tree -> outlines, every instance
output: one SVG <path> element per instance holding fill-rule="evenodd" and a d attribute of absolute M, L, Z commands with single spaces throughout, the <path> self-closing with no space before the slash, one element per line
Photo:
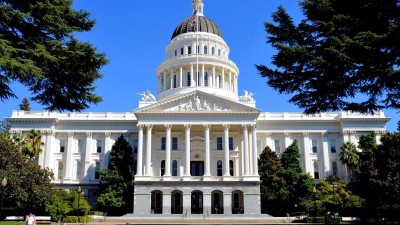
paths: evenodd
<path fill-rule="evenodd" d="M 70 190 L 69 191 L 63 190 L 56 190 L 52 196 L 51 202 L 46 206 L 46 211 L 48 211 L 53 219 L 53 220 L 58 221 L 63 221 L 64 217 L 69 216 L 73 216 L 82 215 L 87 216 L 90 209 L 90 206 L 82 194 L 78 194 L 76 191 Z M 79 206 L 78 203 L 78 198 L 80 198 L 79 201 Z"/>
<path fill-rule="evenodd" d="M 305 17 L 297 26 L 282 6 L 272 15 L 273 23 L 265 22 L 265 29 L 268 34 L 267 41 L 277 50 L 277 54 L 273 56 L 272 63 L 275 67 L 269 67 L 262 65 L 257 65 L 258 70 L 262 77 L 266 77 L 268 85 L 281 93 L 294 94 L 289 101 L 297 105 L 309 114 L 328 111 L 345 110 L 364 112 L 372 112 L 385 108 L 400 109 L 400 62 L 399 57 L 400 43 L 400 5 L 397 0 L 378 1 L 374 0 L 338 1 L 316 0 L 302 0 L 300 5 Z"/>
<path fill-rule="evenodd" d="M 261 153 L 258 160 L 259 172 L 261 183 L 260 187 L 261 195 L 261 209 L 262 213 L 267 213 L 273 215 L 281 215 L 286 212 L 282 211 L 280 206 L 283 193 L 281 192 L 284 188 L 285 184 L 283 177 L 283 167 L 278 155 L 274 152 L 267 146 Z"/>
<path fill-rule="evenodd" d="M 77 32 L 90 31 L 96 22 L 89 18 L 91 14 L 82 10 L 77 11 L 72 8 L 72 0 L 60 0 L 48 1 L 44 0 L 32 1 L 1 0 L 0 5 L 0 98 L 3 101 L 16 96 L 9 86 L 10 82 L 18 82 L 25 86 L 31 91 L 33 96 L 31 99 L 45 106 L 48 111 L 61 110 L 80 111 L 87 108 L 88 104 L 101 102 L 101 98 L 93 93 L 95 89 L 94 82 L 101 77 L 98 70 L 107 63 L 104 53 L 96 53 L 96 49 L 90 43 L 80 42 L 74 36 Z"/>
<path fill-rule="evenodd" d="M 25 149 L 24 147 L 25 152 L 24 153 L 32 159 L 33 159 L 38 156 L 40 152 L 42 152 L 41 146 L 44 144 L 41 140 L 42 136 L 40 131 L 38 130 L 33 129 L 27 133 L 27 138 L 26 142 L 27 142 Z"/>
<path fill-rule="evenodd" d="M 339 154 L 340 159 L 342 163 L 348 166 L 350 174 L 351 179 L 353 176 L 354 169 L 359 165 L 360 161 L 360 160 L 356 147 L 353 143 L 349 142 L 345 142 L 341 148 L 341 152 Z"/>
<path fill-rule="evenodd" d="M 100 172 L 102 184 L 100 194 L 97 200 L 97 205 L 100 210 L 108 211 L 108 215 L 121 215 L 132 212 L 133 206 L 133 193 L 134 189 L 133 184 L 134 177 L 133 166 L 133 153 L 132 148 L 122 134 L 112 147 L 110 154 L 110 158 L 108 166 L 108 169 L 102 169 Z"/>
<path fill-rule="evenodd" d="M 12 208 L 12 215 L 26 215 L 29 211 L 37 213 L 35 214 L 43 213 L 46 204 L 50 201 L 53 190 L 53 185 L 50 183 L 53 178 L 53 174 L 50 170 L 44 169 L 32 160 L 27 159 L 11 140 L 1 133 L 0 138 L 0 177 L 6 177 L 8 182 L 4 189 L 3 198 L 4 196 L 3 209 Z"/>
<path fill-rule="evenodd" d="M 30 111 L 30 104 L 27 98 L 24 98 L 19 106 L 20 108 L 20 110 L 29 111 Z"/>
<path fill-rule="evenodd" d="M 283 167 L 283 177 L 285 181 L 285 189 L 286 193 L 284 199 L 284 208 L 287 212 L 302 211 L 300 210 L 306 211 L 314 185 L 314 179 L 308 174 L 303 173 L 299 160 L 300 156 L 300 152 L 299 148 L 297 144 L 297 140 L 294 140 L 292 144 L 286 148 L 282 155 L 281 159 Z"/>

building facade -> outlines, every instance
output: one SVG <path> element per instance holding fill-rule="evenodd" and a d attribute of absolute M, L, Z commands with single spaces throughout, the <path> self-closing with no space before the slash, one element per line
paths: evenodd
<path fill-rule="evenodd" d="M 376 132 L 378 143 L 381 134 L 386 131 L 386 124 L 389 120 L 382 111 L 372 115 L 366 115 L 347 112 L 323 113 L 311 116 L 300 113 L 276 113 L 262 112 L 256 108 L 256 103 L 251 92 L 246 91 L 239 97 L 238 88 L 239 70 L 234 62 L 229 59 L 230 50 L 223 38 L 220 28 L 211 20 L 204 16 L 204 3 L 200 0 L 193 0 L 192 5 L 192 16 L 182 21 L 176 28 L 166 49 L 167 58 L 157 67 L 156 74 L 158 81 L 158 92 L 156 97 L 148 91 L 143 93 L 138 108 L 132 112 L 120 113 L 69 113 L 13 111 L 12 116 L 6 119 L 11 123 L 11 133 L 27 132 L 32 129 L 42 130 L 44 146 L 43 151 L 38 158 L 38 163 L 54 172 L 56 187 L 62 189 L 76 189 L 79 185 L 84 191 L 89 203 L 94 204 L 97 196 L 101 168 L 107 168 L 111 148 L 116 139 L 122 134 L 134 149 L 135 186 L 133 214 L 138 215 L 167 214 L 237 214 L 260 215 L 260 181 L 258 173 L 258 156 L 267 145 L 279 155 L 296 139 L 301 150 L 301 164 L 305 172 L 311 174 L 317 181 L 333 174 L 343 179 L 350 179 L 347 169 L 339 160 L 340 148 L 344 142 L 350 141 L 356 144 L 360 135 L 372 132 Z"/>

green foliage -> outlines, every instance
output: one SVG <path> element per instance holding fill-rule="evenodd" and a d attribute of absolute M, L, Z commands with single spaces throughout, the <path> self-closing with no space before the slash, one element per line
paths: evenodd
<path fill-rule="evenodd" d="M 360 161 L 360 158 L 355 145 L 353 143 L 349 142 L 345 142 L 341 148 L 341 152 L 339 154 L 340 159 L 342 163 L 347 165 L 349 169 L 350 174 L 351 178 L 353 176 L 354 168 L 355 168 L 359 165 Z"/>
<path fill-rule="evenodd" d="M 41 146 L 45 144 L 41 141 L 42 136 L 40 131 L 39 130 L 31 129 L 27 134 L 26 144 L 26 148 L 24 148 L 24 153 L 32 159 L 33 159 L 38 156 L 40 152 L 42 152 Z"/>
<path fill-rule="evenodd" d="M 272 15 L 273 23 L 265 22 L 265 28 L 268 35 L 267 40 L 277 51 L 272 60 L 273 67 L 258 65 L 257 68 L 262 77 L 266 77 L 268 85 L 281 93 L 292 94 L 291 102 L 304 109 L 307 114 L 329 111 L 346 110 L 364 112 L 372 112 L 385 108 L 400 109 L 400 69 L 399 53 L 400 29 L 400 6 L 397 0 L 378 1 L 374 0 L 352 1 L 303 0 L 299 3 L 305 18 L 297 26 L 282 6 Z M 363 96 L 365 100 L 360 100 L 359 95 Z"/>
<path fill-rule="evenodd" d="M 20 108 L 20 110 L 29 111 L 30 111 L 30 104 L 27 98 L 24 98 L 19 106 Z"/>
<path fill-rule="evenodd" d="M 76 219 L 76 223 L 78 220 L 78 216 L 87 216 L 90 209 L 90 206 L 82 194 L 78 194 L 76 191 L 72 190 L 68 191 L 64 190 L 56 190 L 52 197 L 51 203 L 46 205 L 46 211 L 48 211 L 52 217 L 53 221 L 62 221 L 67 222 L 66 217 L 67 215 L 71 220 L 75 219 L 70 217 L 74 216 Z M 79 205 L 78 202 L 78 195 L 79 197 Z M 83 221 L 85 220 L 80 220 Z"/>
<path fill-rule="evenodd" d="M 19 150 L 13 142 L 3 134 L 4 135 L 0 135 L 0 178 L 6 177 L 8 182 L 4 189 L 4 195 L 3 207 L 11 208 L 15 208 L 14 213 L 22 215 L 30 211 L 36 214 L 43 213 L 46 204 L 50 201 L 53 191 L 53 185 L 50 183 L 53 178 L 53 173 L 45 169 L 38 165 L 32 160 L 27 159 Z"/>
<path fill-rule="evenodd" d="M 90 14 L 82 10 L 77 11 L 72 8 L 72 0 L 59 0 L 49 1 L 45 0 L 31 1 L 22 1 L 2 0 L 0 6 L 0 54 L 0 100 L 5 100 L 16 96 L 9 86 L 11 82 L 18 82 L 26 86 L 32 93 L 32 99 L 45 106 L 50 111 L 59 110 L 80 111 L 87 108 L 89 103 L 98 103 L 102 98 L 94 94 L 94 82 L 101 77 L 98 70 L 107 63 L 104 54 L 96 52 L 96 48 L 89 43 L 78 41 L 74 36 L 77 32 L 90 31 L 94 25 L 95 21 L 89 18 Z"/>
<path fill-rule="evenodd" d="M 133 152 L 132 148 L 122 134 L 112 147 L 109 162 L 108 169 L 102 169 L 100 172 L 102 184 L 100 191 L 100 194 L 97 200 L 97 206 L 100 210 L 105 211 L 110 215 L 121 215 L 132 212 L 133 206 L 133 190 L 134 192 L 133 183 L 134 178 L 133 165 Z"/>

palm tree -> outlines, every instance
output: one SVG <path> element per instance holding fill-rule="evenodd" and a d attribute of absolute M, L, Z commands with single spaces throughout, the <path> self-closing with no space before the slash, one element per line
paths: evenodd
<path fill-rule="evenodd" d="M 18 133 L 14 134 L 11 138 L 11 139 L 15 145 L 16 145 L 20 152 L 25 151 L 25 150 L 27 147 L 27 142 L 25 138 L 23 137 L 22 133 Z"/>
<path fill-rule="evenodd" d="M 38 130 L 33 129 L 27 133 L 27 146 L 25 149 L 25 154 L 31 159 L 33 159 L 38 156 L 41 151 L 42 151 L 41 147 L 44 143 L 41 141 L 42 135 L 40 131 Z"/>
<path fill-rule="evenodd" d="M 341 151 L 339 155 L 342 163 L 347 165 L 349 169 L 350 174 L 351 178 L 353 174 L 353 169 L 359 164 L 360 160 L 356 147 L 353 143 L 349 142 L 345 142 L 341 148 Z"/>

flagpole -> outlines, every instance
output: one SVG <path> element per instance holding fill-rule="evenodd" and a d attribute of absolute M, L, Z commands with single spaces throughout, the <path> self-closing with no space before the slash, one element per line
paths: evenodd
<path fill-rule="evenodd" d="M 199 77 L 200 79 L 199 72 L 199 64 L 198 66 L 199 58 L 199 53 L 200 47 L 199 49 L 198 32 L 198 27 L 199 29 L 198 20 L 198 15 L 196 11 L 196 51 L 195 49 L 196 53 L 196 91 L 200 81 Z"/>

